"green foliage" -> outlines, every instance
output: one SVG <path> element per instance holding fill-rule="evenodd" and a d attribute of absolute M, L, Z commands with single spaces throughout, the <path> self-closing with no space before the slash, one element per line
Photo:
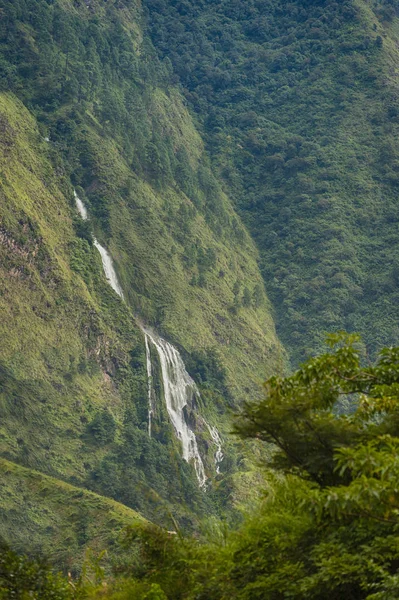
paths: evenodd
<path fill-rule="evenodd" d="M 265 385 L 266 395 L 264 400 L 246 406 L 238 429 L 242 435 L 259 438 L 275 444 L 274 467 L 288 474 L 285 478 L 269 473 L 269 492 L 262 504 L 237 533 L 221 540 L 214 534 L 212 541 L 204 545 L 169 535 L 152 527 L 131 530 L 129 541 L 139 542 L 140 560 L 130 573 L 139 580 L 158 583 L 169 599 L 208 599 L 233 598 L 244 600 L 289 598 L 319 600 L 395 598 L 398 587 L 397 571 L 398 549 L 399 470 L 397 457 L 399 445 L 399 348 L 387 348 L 381 352 L 375 365 L 363 365 L 357 337 L 341 334 L 330 337 L 332 351 L 310 361 L 290 377 L 269 379 Z M 353 396 L 352 414 L 343 415 L 335 410 L 341 396 Z"/>
<path fill-rule="evenodd" d="M 274 466 L 278 471 L 268 472 L 268 486 L 262 503 L 237 531 L 229 534 L 221 527 L 210 528 L 208 541 L 182 537 L 180 530 L 169 532 L 150 524 L 137 524 L 127 529 L 123 545 L 125 553 L 135 549 L 129 561 L 117 565 L 114 578 L 108 578 L 108 584 L 97 588 L 92 584 L 82 588 L 89 598 L 183 600 L 275 600 L 286 598 L 301 600 L 368 600 L 395 599 L 399 586 L 397 568 L 399 553 L 398 537 L 399 485 L 399 348 L 385 348 L 374 365 L 363 363 L 358 337 L 337 333 L 330 338 L 331 351 L 310 361 L 290 377 L 269 379 L 265 384 L 266 398 L 245 407 L 238 429 L 242 435 L 275 442 Z M 353 397 L 351 414 L 342 415 L 339 410 L 340 396 Z"/>
<path fill-rule="evenodd" d="M 291 547 L 283 550 L 284 559 L 273 566 L 269 558 L 266 574 L 262 570 L 252 573 L 253 583 L 247 585 L 251 592 L 243 597 L 258 598 L 257 593 L 271 593 L 278 580 L 281 593 L 289 593 L 296 598 L 323 598 L 327 592 L 329 598 L 357 598 L 392 597 L 389 590 L 394 589 L 397 557 L 397 489 L 399 472 L 397 472 L 399 367 L 399 348 L 389 348 L 382 350 L 374 366 L 362 366 L 357 337 L 341 335 L 330 336 L 330 344 L 339 346 L 333 351 L 310 361 L 292 376 L 285 379 L 272 378 L 265 384 L 266 399 L 244 409 L 244 420 L 237 426 L 241 434 L 253 436 L 275 444 L 278 449 L 274 457 L 274 465 L 279 469 L 296 475 L 287 479 L 288 501 L 294 500 L 295 510 L 304 513 L 306 527 L 301 531 L 292 521 L 287 530 L 294 536 Z M 353 413 L 344 415 L 336 411 L 341 396 L 353 397 Z M 296 571 L 296 590 L 278 575 Z M 257 527 L 257 531 L 270 536 L 270 532 Z M 290 514 L 292 504 L 284 509 Z M 274 554 L 278 548 L 268 548 Z M 295 493 L 292 486 L 299 485 Z M 238 568 L 245 571 L 245 565 Z"/>
<path fill-rule="evenodd" d="M 278 330 L 295 366 L 321 349 L 326 331 L 338 330 L 361 331 L 372 357 L 383 345 L 399 342 L 395 311 L 399 289 L 391 275 L 397 248 L 398 99 L 393 75 L 397 61 L 397 3 L 360 1 L 321 2 L 294 0 L 232 2 L 228 0 L 213 2 L 147 0 L 152 39 L 161 57 L 168 56 L 182 85 L 188 103 L 200 122 L 213 164 L 258 246 L 266 289 L 275 309 Z M 236 314 L 242 299 L 236 299 L 231 310 Z"/>
<path fill-rule="evenodd" d="M 303 472 L 322 486 L 341 481 L 337 473 L 336 452 L 338 448 L 369 442 L 375 436 L 396 435 L 397 418 L 396 413 L 396 396 L 399 390 L 399 353 L 397 348 L 383 349 L 374 367 L 361 365 L 361 355 L 357 337 L 336 334 L 329 337 L 329 344 L 343 344 L 333 352 L 311 360 L 292 376 L 284 379 L 275 376 L 265 383 L 266 399 L 257 403 L 246 405 L 243 412 L 243 420 L 238 426 L 238 431 L 247 436 L 256 437 L 277 445 L 283 451 L 276 454 L 275 461 L 279 468 Z M 339 409 L 342 398 L 351 398 L 352 412 L 343 414 Z M 347 473 L 343 468 L 340 472 L 345 483 Z"/>
<path fill-rule="evenodd" d="M 226 370 L 221 363 L 220 356 L 216 348 L 212 348 L 206 352 L 202 351 L 195 351 L 185 357 L 185 363 L 188 370 L 198 385 L 204 400 L 207 398 L 206 391 L 210 391 L 220 396 L 219 400 L 219 404 L 223 404 L 220 408 L 227 402 L 233 405 L 233 399 L 227 385 L 227 375 Z M 213 396 L 213 402 L 218 405 L 217 399 Z"/>
<path fill-rule="evenodd" d="M 89 550 L 96 556 L 107 549 L 107 554 L 102 563 L 109 575 L 111 565 L 124 561 L 125 553 L 119 543 L 123 529 L 134 522 L 145 521 L 137 512 L 109 499 L 72 485 L 1 459 L 0 464 L 2 479 L 0 498 L 2 509 L 2 517 L 0 523 L 0 537 L 5 539 L 14 550 L 34 556 L 45 557 L 51 565 L 64 572 L 70 571 L 75 578 L 81 572 L 84 562 L 88 560 Z"/>
<path fill-rule="evenodd" d="M 89 433 L 99 442 L 103 444 L 106 444 L 114 441 L 116 430 L 116 425 L 115 420 L 112 414 L 108 410 L 104 410 L 96 414 L 91 422 L 89 423 L 88 428 Z"/>
<path fill-rule="evenodd" d="M 0 599 L 5 600 L 13 599 L 20 600 L 24 600 L 27 598 L 32 598 L 36 600 L 66 600 L 79 597 L 73 593 L 72 588 L 65 579 L 52 573 L 51 569 L 43 563 L 28 559 L 27 557 L 19 556 L 2 544 L 0 546 Z"/>
<path fill-rule="evenodd" d="M 180 448 L 162 402 L 162 386 L 158 372 L 154 382 L 158 396 L 151 441 L 148 436 L 148 404 L 144 341 L 132 312 L 182 348 L 204 354 L 220 342 L 220 354 L 204 402 L 212 418 L 217 413 L 221 432 L 228 427 L 224 396 L 233 405 L 263 376 L 265 362 L 270 370 L 280 351 L 268 305 L 241 307 L 237 320 L 229 311 L 234 281 L 239 278 L 251 291 L 261 280 L 254 248 L 212 172 L 209 159 L 179 92 L 171 86 L 171 63 L 159 60 L 143 28 L 143 11 L 132 1 L 6 0 L 2 3 L 0 25 L 0 81 L 5 92 L 0 95 L 0 159 L 2 175 L 0 241 L 0 277 L 3 284 L 0 294 L 0 338 L 8 341 L 0 349 L 1 454 L 11 461 L 125 503 L 158 523 L 169 524 L 171 511 L 186 530 L 198 529 L 201 516 L 220 512 L 225 490 L 216 486 L 208 496 L 199 490 L 193 466 L 182 460 Z M 91 231 L 112 254 L 127 303 L 121 301 L 106 282 Z M 62 548 L 82 549 L 90 540 L 92 516 L 72 514 L 73 533 Z M 24 506 L 15 503 L 8 530 L 37 523 L 44 541 L 55 543 L 45 518 L 25 517 Z M 216 480 L 213 446 L 206 430 L 197 432 L 210 480 Z M 76 213 L 72 184 L 89 209 L 90 222 L 82 221 Z M 34 538 L 26 535 L 26 551 L 38 548 L 40 535 L 36 529 Z M 235 448 L 232 443 L 229 466 L 236 468 Z M 64 510 L 53 506 L 55 517 Z"/>
<path fill-rule="evenodd" d="M 0 233 L 1 276 L 4 286 L 0 295 L 1 337 L 8 340 L 0 348 L 0 372 L 1 452 L 7 459 L 51 476 L 106 495 L 142 511 L 157 522 L 169 523 L 171 506 L 176 502 L 178 516 L 190 530 L 202 512 L 216 510 L 211 501 L 203 502 L 193 467 L 182 462 L 180 450 L 166 415 L 159 406 L 153 440 L 148 439 L 148 414 L 147 381 L 143 338 L 128 307 L 118 299 L 103 277 L 100 256 L 89 240 L 75 235 L 77 219 L 71 219 L 72 210 L 66 198 L 73 197 L 69 186 L 63 196 L 62 184 L 45 157 L 46 145 L 40 140 L 32 117 L 14 98 L 0 96 L 0 107 L 4 123 L 16 133 L 9 160 L 1 159 L 6 184 L 2 193 L 2 221 Z M 82 514 L 78 511 L 70 515 L 72 531 L 59 551 L 53 536 L 53 518 L 63 520 L 62 494 L 57 495 L 50 518 L 37 516 L 16 498 L 13 482 L 13 493 L 1 497 L 2 514 L 9 515 L 4 525 L 9 540 L 20 550 L 35 550 L 42 545 L 58 564 L 69 557 L 68 550 L 75 551 L 78 563 L 85 546 L 92 538 L 93 512 Z M 30 493 L 21 480 L 21 499 Z M 32 535 L 27 535 L 26 528 L 32 529 Z M 23 533 L 25 546 L 20 545 Z"/>
<path fill-rule="evenodd" d="M 113 255 L 128 301 L 143 320 L 161 329 L 188 350 L 214 345 L 216 338 L 222 341 L 222 359 L 226 367 L 240 356 L 249 356 L 247 348 L 255 342 L 260 352 L 259 325 L 269 340 L 269 358 L 279 353 L 267 302 L 245 305 L 244 327 L 237 321 L 230 332 L 233 313 L 227 309 L 233 279 L 239 277 L 252 293 L 260 279 L 254 248 L 217 181 L 202 143 L 179 93 L 173 86 L 170 60 L 159 60 L 142 26 L 142 13 L 136 3 L 128 3 L 122 12 L 115 0 L 106 3 L 94 1 L 89 9 L 85 2 L 51 2 L 29 0 L 16 4 L 6 0 L 0 30 L 0 43 L 4 60 L 13 76 L 7 85 L 34 113 L 39 120 L 42 134 L 49 138 L 47 150 L 57 172 L 70 179 L 90 209 L 91 225 L 74 218 L 74 228 L 81 241 L 91 242 L 88 227 L 93 228 L 97 236 Z M 93 258 L 84 242 L 73 240 L 70 247 L 72 256 L 71 265 L 90 287 Z M 242 396 L 239 374 L 253 381 L 244 368 L 246 357 L 239 367 L 229 368 L 230 386 Z M 254 368 L 259 378 L 263 376 L 264 357 L 258 360 L 254 351 Z M 239 350 L 234 359 L 228 346 L 232 337 Z M 37 19 L 38 10 L 44 18 Z"/>

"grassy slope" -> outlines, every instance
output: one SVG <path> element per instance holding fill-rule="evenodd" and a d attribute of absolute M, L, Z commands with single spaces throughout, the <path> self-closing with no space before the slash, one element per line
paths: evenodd
<path fill-rule="evenodd" d="M 28 3 L 32 18 L 26 18 L 22 27 L 17 20 L 16 29 L 30 32 L 18 39 L 28 57 L 22 62 L 26 88 L 19 90 L 19 83 L 14 86 L 27 103 L 33 103 L 41 121 L 42 130 L 48 132 L 56 147 L 65 158 L 73 180 L 86 195 L 97 235 L 112 251 L 133 311 L 187 349 L 219 347 L 223 365 L 227 370 L 228 380 L 236 399 L 243 399 L 243 390 L 256 385 L 281 362 L 281 353 L 257 264 L 258 256 L 255 248 L 207 165 L 208 160 L 200 137 L 179 93 L 170 82 L 164 65 L 159 63 L 147 39 L 142 36 L 140 7 L 133 2 L 117 3 L 91 2 L 89 11 L 84 2 L 65 1 L 50 7 L 42 2 L 43 14 L 54 13 L 74 37 L 70 42 L 48 26 L 52 52 L 57 52 L 59 64 L 66 60 L 65 77 L 60 79 L 60 67 L 49 64 L 44 66 L 35 54 L 40 50 L 50 64 L 54 59 L 39 24 L 34 27 L 36 9 Z M 103 44 L 112 42 L 121 46 L 128 57 L 130 70 L 104 51 Z M 200 286 L 192 282 L 200 277 L 200 252 L 211 252 L 213 257 Z M 187 157 L 186 176 L 192 178 L 191 193 L 179 179 L 182 169 L 178 156 L 183 150 Z M 242 307 L 242 298 L 245 288 L 252 295 L 257 285 L 260 289 L 257 306 Z M 102 84 L 85 87 L 97 63 L 102 77 Z M 151 142 L 158 150 L 158 156 L 148 158 Z M 13 53 L 9 46 L 10 61 L 21 61 L 20 55 Z M 154 175 L 154 165 L 158 161 L 162 179 Z M 95 47 L 87 57 L 83 53 L 82 46 Z M 200 184 L 200 169 L 209 183 Z M 233 291 L 235 283 L 238 287 L 236 308 Z"/>
<path fill-rule="evenodd" d="M 1 362 L 4 372 L 2 399 L 5 414 L 13 413 L 9 421 L 2 421 L 3 442 L 9 455 L 15 457 L 23 455 L 21 448 L 26 444 L 28 456 L 24 460 L 32 467 L 69 476 L 82 474 L 84 458 L 79 440 L 79 433 L 90 418 L 90 410 L 107 405 L 112 406 L 116 417 L 121 413 L 121 402 L 107 373 L 107 363 L 119 344 L 109 322 L 105 323 L 96 300 L 90 295 L 82 280 L 70 270 L 68 253 L 69 245 L 75 236 L 72 227 L 71 208 L 57 185 L 50 163 L 46 159 L 47 150 L 45 142 L 41 140 L 32 118 L 23 106 L 11 97 L 2 95 L 0 103 L 2 119 L 13 140 L 9 147 L 2 143 L 2 198 L 1 223 L 3 235 L 1 249 L 2 288 L 1 301 Z M 131 344 L 139 339 L 139 334 L 130 326 Z"/>
<path fill-rule="evenodd" d="M 171 507 L 184 518 L 202 509 L 182 505 L 182 495 L 184 489 L 194 503 L 201 499 L 193 469 L 182 462 L 178 443 L 167 420 L 158 426 L 162 441 L 147 439 L 147 386 L 143 337 L 127 308 L 105 282 L 98 253 L 74 233 L 71 222 L 76 209 L 66 199 L 61 190 L 63 183 L 55 174 L 46 157 L 48 148 L 39 135 L 34 120 L 25 108 L 11 96 L 1 96 L 2 122 L 11 141 L 4 150 L 2 165 L 2 306 L 0 363 L 1 385 L 1 454 L 25 466 L 120 499 L 163 523 Z M 92 427 L 105 414 L 111 417 L 111 432 Z M 86 276 L 87 286 L 79 275 L 79 271 Z M 66 186 L 67 197 L 71 197 L 71 188 Z M 74 265 L 74 273 L 68 262 Z"/>
<path fill-rule="evenodd" d="M 15 464 L 0 458 L 2 478 L 0 497 L 2 512 L 0 523 L 0 535 L 18 551 L 22 552 L 27 551 L 38 556 L 51 557 L 52 562 L 61 568 L 74 571 L 80 568 L 83 559 L 89 547 L 97 556 L 102 550 L 107 549 L 107 562 L 118 560 L 122 554 L 118 541 L 122 540 L 123 529 L 136 523 L 146 522 L 139 514 L 123 505 L 98 495 Z"/>
<path fill-rule="evenodd" d="M 105 240 L 116 259 L 122 283 L 133 311 L 146 322 L 159 328 L 170 339 L 186 350 L 217 348 L 222 364 L 226 368 L 228 384 L 232 394 L 237 401 L 242 400 L 250 389 L 255 394 L 255 389 L 283 358 L 276 338 L 269 304 L 265 296 L 260 307 L 242 307 L 234 314 L 234 285 L 238 281 L 252 291 L 256 285 L 263 286 L 257 265 L 257 253 L 247 234 L 242 228 L 242 240 L 238 241 L 232 229 L 225 227 L 222 236 L 216 235 L 202 214 L 186 196 L 174 186 L 165 186 L 161 192 L 130 172 L 122 156 L 112 144 L 104 148 L 98 170 L 103 178 L 113 183 L 114 199 L 110 208 L 110 239 Z M 155 111 L 161 102 L 161 119 L 169 119 L 169 134 L 176 146 L 186 145 L 194 163 L 204 152 L 203 145 L 180 99 L 173 91 L 169 97 L 158 89 L 153 105 L 148 109 Z M 204 287 L 189 284 L 198 271 L 196 266 L 188 265 L 187 255 L 192 246 L 214 251 L 216 259 L 208 273 Z M 183 234 L 180 218 L 183 206 L 190 212 L 189 222 Z M 226 218 L 232 221 L 235 217 L 227 198 L 222 197 Z M 100 132 L 91 129 L 91 142 L 95 147 L 101 143 Z M 119 192 L 129 180 L 129 193 Z M 177 122 L 180 130 L 174 129 Z"/>

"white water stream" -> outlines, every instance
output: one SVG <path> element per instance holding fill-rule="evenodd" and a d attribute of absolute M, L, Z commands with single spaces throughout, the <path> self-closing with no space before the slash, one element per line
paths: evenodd
<path fill-rule="evenodd" d="M 94 236 L 93 241 L 94 245 L 100 253 L 104 272 L 107 280 L 110 285 L 114 290 L 122 299 L 124 298 L 123 291 L 120 285 L 114 268 L 112 259 L 110 255 L 107 251 L 98 241 Z M 78 196 L 74 189 L 74 195 L 77 209 L 83 220 L 88 220 L 88 213 L 86 208 L 82 200 Z"/>
<path fill-rule="evenodd" d="M 146 356 L 146 363 L 148 383 L 147 382 L 148 404 L 148 431 L 149 437 L 151 437 L 152 417 L 154 412 L 153 401 L 152 371 L 151 354 L 150 355 L 149 338 L 147 332 L 144 331 L 145 340 Z"/>
<path fill-rule="evenodd" d="M 193 461 L 200 487 L 204 486 L 207 478 L 205 474 L 205 469 L 198 448 L 196 437 L 194 433 L 189 427 L 185 419 L 184 408 L 192 403 L 192 399 L 199 396 L 198 390 L 195 383 L 187 372 L 182 359 L 178 351 L 172 345 L 162 338 L 147 330 L 144 331 L 157 351 L 160 360 L 164 390 L 165 402 L 167 407 L 168 413 L 177 435 L 182 444 L 183 454 L 183 458 L 188 462 Z"/>
<path fill-rule="evenodd" d="M 192 406 L 192 401 L 199 397 L 199 391 L 194 381 L 187 372 L 183 361 L 177 349 L 164 339 L 140 326 L 145 336 L 146 360 L 148 383 L 148 433 L 151 438 L 152 417 L 154 410 L 153 400 L 154 396 L 152 381 L 152 366 L 150 350 L 150 342 L 156 349 L 160 360 L 166 407 L 177 436 L 182 443 L 183 457 L 187 462 L 193 462 L 200 487 L 205 487 L 207 478 L 204 467 L 198 448 L 196 437 L 186 422 L 184 408 Z M 105 248 L 94 237 L 94 244 L 101 256 L 104 271 L 107 281 L 117 294 L 123 299 L 124 295 L 116 274 L 111 257 Z M 217 448 L 215 455 L 216 472 L 220 474 L 219 465 L 224 457 L 222 450 L 222 441 L 216 427 L 212 427 L 203 419 Z M 74 190 L 74 195 L 77 209 L 83 220 L 88 220 L 87 209 Z"/>
<path fill-rule="evenodd" d="M 220 475 L 220 463 L 224 460 L 224 455 L 222 451 L 222 441 L 218 429 L 214 426 L 210 426 L 207 422 L 206 424 L 207 426 L 213 441 L 217 448 L 215 455 L 215 463 L 216 473 Z"/>
<path fill-rule="evenodd" d="M 87 210 L 83 202 L 78 196 L 75 190 L 74 191 L 74 195 L 75 201 L 77 208 L 78 211 L 83 220 L 87 220 L 88 219 L 88 215 Z"/>
<path fill-rule="evenodd" d="M 103 269 L 107 280 L 110 285 L 119 296 L 123 299 L 124 297 L 122 289 L 120 285 L 113 265 L 112 258 L 104 247 L 94 238 L 94 246 L 96 247 L 100 254 L 103 266 Z"/>

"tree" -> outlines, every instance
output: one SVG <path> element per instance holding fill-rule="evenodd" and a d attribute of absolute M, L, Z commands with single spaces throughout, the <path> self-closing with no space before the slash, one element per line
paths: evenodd
<path fill-rule="evenodd" d="M 335 451 L 340 448 L 368 442 L 378 435 L 399 435 L 399 407 L 385 397 L 384 393 L 399 394 L 399 348 L 387 348 L 382 351 L 375 366 L 362 366 L 359 339 L 356 335 L 333 334 L 327 340 L 334 351 L 310 360 L 291 376 L 286 378 L 273 377 L 265 383 L 266 397 L 257 403 L 247 403 L 242 414 L 242 421 L 237 424 L 237 430 L 246 437 L 255 437 L 274 444 L 280 449 L 275 458 L 276 467 L 287 472 L 298 472 L 324 486 L 341 481 L 336 469 Z M 344 400 L 353 407 L 352 414 L 342 414 L 340 407 Z M 378 411 L 378 422 L 374 419 Z"/>
<path fill-rule="evenodd" d="M 248 288 L 246 286 L 244 289 L 242 301 L 243 306 L 247 308 L 251 306 L 251 301 L 252 299 L 251 294 Z"/>
<path fill-rule="evenodd" d="M 19 556 L 9 548 L 0 540 L 0 599 L 14 598 L 17 600 L 22 600 L 26 598 L 30 598 L 38 600 L 71 600 L 74 596 L 73 591 L 67 580 L 57 574 L 53 573 L 49 566 L 42 562 L 36 561 L 24 556 Z"/>
<path fill-rule="evenodd" d="M 238 561 L 233 570 L 237 586 L 243 585 L 243 592 L 238 598 L 317 598 L 389 599 L 398 597 L 399 587 L 398 563 L 399 497 L 399 348 L 386 348 L 381 351 L 375 365 L 366 365 L 360 353 L 359 337 L 336 333 L 328 339 L 333 351 L 311 360 L 289 378 L 272 377 L 265 383 L 266 397 L 262 400 L 245 406 L 237 430 L 245 437 L 255 437 L 275 445 L 274 466 L 288 475 L 275 486 L 274 497 L 256 520 L 246 524 Z M 343 413 L 342 403 L 349 400 L 351 411 Z M 250 566 L 250 557 L 256 555 L 257 567 Z"/>
<path fill-rule="evenodd" d="M 399 596 L 399 348 L 383 348 L 375 365 L 366 364 L 357 335 L 337 334 L 329 337 L 331 351 L 309 361 L 290 377 L 272 377 L 265 384 L 265 399 L 246 404 L 236 429 L 242 436 L 259 438 L 274 445 L 274 471 L 268 475 L 268 493 L 263 504 L 238 531 L 227 537 L 216 529 L 207 544 L 182 536 L 176 523 L 177 535 L 147 522 L 137 523 L 126 531 L 126 550 L 134 548 L 132 563 L 117 570 L 122 576 L 101 592 L 101 596 L 110 600 L 134 598 L 188 600 L 281 600 L 288 598 L 299 600 L 393 600 Z"/>
<path fill-rule="evenodd" d="M 115 420 L 112 414 L 107 410 L 102 410 L 101 412 L 97 412 L 92 420 L 88 426 L 88 431 L 96 440 L 102 444 L 106 444 L 114 441 L 116 430 L 116 425 Z"/>

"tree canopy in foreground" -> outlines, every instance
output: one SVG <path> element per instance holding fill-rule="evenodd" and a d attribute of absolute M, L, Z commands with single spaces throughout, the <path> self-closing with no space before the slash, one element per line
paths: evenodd
<path fill-rule="evenodd" d="M 361 353 L 359 339 L 345 334 L 330 336 L 331 351 L 309 361 L 290 377 L 274 377 L 265 382 L 265 398 L 257 403 L 248 403 L 237 421 L 237 431 L 241 436 L 258 438 L 274 447 L 267 492 L 259 509 L 246 518 L 239 531 L 227 535 L 215 527 L 206 543 L 169 534 L 156 526 L 136 526 L 127 533 L 126 548 L 132 559 L 116 567 L 113 577 L 101 582 L 101 570 L 70 592 L 93 598 L 172 600 L 271 600 L 287 598 L 321 600 L 355 599 L 386 600 L 399 598 L 399 348 L 384 348 L 374 365 L 368 364 Z M 25 596 L 6 596 L 10 579 L 3 571 L 0 575 L 0 598 Z"/>

